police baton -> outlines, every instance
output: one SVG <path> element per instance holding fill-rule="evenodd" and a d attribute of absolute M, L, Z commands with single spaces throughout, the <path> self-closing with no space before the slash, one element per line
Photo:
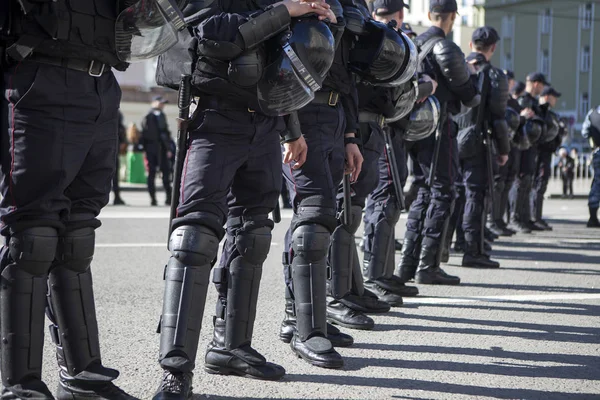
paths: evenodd
<path fill-rule="evenodd" d="M 188 136 L 188 127 L 190 120 L 190 107 L 192 95 L 191 94 L 192 87 L 191 82 L 192 78 L 191 75 L 182 75 L 178 95 L 178 103 L 179 113 L 177 121 L 178 126 L 175 157 L 174 174 L 172 190 L 172 202 L 171 200 L 167 246 L 168 246 L 172 230 L 172 226 L 173 220 L 176 216 L 180 198 L 180 189 L 184 162 L 186 157 Z"/>
<path fill-rule="evenodd" d="M 383 135 L 385 142 L 389 168 L 390 168 L 391 175 L 396 197 L 396 201 L 399 209 L 401 211 L 405 209 L 405 201 L 404 197 L 403 188 L 399 172 L 391 135 L 389 127 L 388 129 L 383 128 Z"/>
<path fill-rule="evenodd" d="M 446 103 L 442 103 L 440 111 L 440 117 L 436 131 L 435 139 L 434 152 L 433 157 L 431 163 L 430 171 L 428 181 L 428 186 L 432 187 L 435 178 L 435 174 L 437 167 L 441 145 L 442 125 L 445 121 L 446 113 Z"/>
<path fill-rule="evenodd" d="M 350 174 L 344 174 L 343 183 L 343 195 L 344 199 L 343 202 L 342 221 L 344 225 L 349 227 L 352 223 L 351 204 L 351 191 Z"/>
<path fill-rule="evenodd" d="M 274 222 L 276 223 L 280 223 L 281 221 L 281 210 L 280 208 L 279 201 L 277 201 L 276 205 L 272 212 L 272 217 Z"/>

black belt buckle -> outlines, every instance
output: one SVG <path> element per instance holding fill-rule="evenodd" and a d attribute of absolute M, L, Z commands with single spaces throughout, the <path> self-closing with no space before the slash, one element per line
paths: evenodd
<path fill-rule="evenodd" d="M 336 106 L 339 99 L 339 94 L 336 92 L 331 91 L 329 95 L 328 104 L 329 106 L 334 107 Z"/>
<path fill-rule="evenodd" d="M 91 60 L 89 64 L 88 70 L 88 74 L 93 77 L 100 77 L 104 73 L 106 64 L 102 63 L 98 63 L 94 60 Z M 95 72 L 98 68 L 99 65 L 99 72 Z"/>

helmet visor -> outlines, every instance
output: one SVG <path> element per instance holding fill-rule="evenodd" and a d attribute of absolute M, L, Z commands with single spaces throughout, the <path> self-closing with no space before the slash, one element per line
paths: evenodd
<path fill-rule="evenodd" d="M 173 46 L 178 40 L 177 32 L 185 27 L 184 16 L 174 0 L 139 0 L 134 4 L 124 9 L 117 18 L 115 31 L 116 39 L 116 49 L 119 59 L 125 62 L 133 62 L 153 58 L 163 53 Z"/>

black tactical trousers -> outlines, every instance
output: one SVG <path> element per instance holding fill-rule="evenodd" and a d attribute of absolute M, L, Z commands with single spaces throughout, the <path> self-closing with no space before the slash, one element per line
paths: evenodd
<path fill-rule="evenodd" d="M 9 114 L 4 117 L 0 156 L 2 172 L 0 210 L 3 234 L 20 230 L 22 226 L 52 226 L 61 229 L 72 219 L 86 220 L 90 226 L 97 226 L 95 218 L 108 202 L 111 189 L 117 154 L 117 138 L 118 109 L 121 93 L 117 82 L 112 73 L 105 73 L 99 78 L 91 77 L 86 73 L 49 65 L 25 61 L 4 71 L 5 82 L 2 109 Z"/>
<path fill-rule="evenodd" d="M 352 205 L 364 208 L 368 196 L 377 186 L 379 182 L 379 166 L 378 161 L 383 153 L 384 147 L 384 141 L 381 126 L 373 122 L 359 124 L 364 141 L 363 148 L 363 161 L 361 173 L 356 181 L 352 186 Z M 337 198 L 341 198 L 341 191 Z"/>
<path fill-rule="evenodd" d="M 227 216 L 256 215 L 266 215 L 274 209 L 282 186 L 280 134 L 286 127 L 282 118 L 270 117 L 240 109 L 222 109 L 208 109 L 198 115 L 192 124 L 194 128 L 190 133 L 190 142 L 183 170 L 180 202 L 174 222 L 174 226 L 202 223 L 207 219 L 221 226 L 225 223 Z"/>
<path fill-rule="evenodd" d="M 161 149 L 161 145 L 157 142 L 148 142 L 144 144 L 144 148 L 148 165 L 148 170 L 147 185 L 150 196 L 154 199 L 156 191 L 155 183 L 157 170 L 160 169 L 162 178 L 163 187 L 168 196 L 171 190 L 171 170 L 170 161 L 165 150 Z"/>
<path fill-rule="evenodd" d="M 533 148 L 520 152 L 520 162 L 514 167 L 518 167 L 518 171 L 511 189 L 510 196 L 511 220 L 523 223 L 528 223 L 531 219 L 530 195 L 532 186 L 532 182 L 535 171 L 537 156 L 537 149 Z"/>
<path fill-rule="evenodd" d="M 467 249 L 476 248 L 481 241 L 481 237 L 483 226 L 484 207 L 486 187 L 488 178 L 485 154 L 485 148 L 482 146 L 475 156 L 470 158 L 461 160 L 460 167 L 464 189 L 464 210 L 462 218 L 462 228 L 467 246 Z"/>
<path fill-rule="evenodd" d="M 369 235 L 373 233 L 375 225 L 383 218 L 386 203 L 391 201 L 395 201 L 395 189 L 392 178 L 389 157 L 385 149 L 380 156 L 378 162 L 378 171 L 379 175 L 377 187 L 368 197 L 365 210 L 364 221 L 365 236 L 368 238 L 365 242 L 365 252 L 372 252 L 373 241 L 369 239 Z M 392 136 L 392 141 L 397 165 L 397 169 L 400 175 L 402 188 L 399 190 L 403 190 L 408 175 L 405 144 L 401 134 L 399 133 Z M 393 129 L 388 127 L 387 129 Z"/>
<path fill-rule="evenodd" d="M 551 174 L 551 163 L 553 152 L 543 151 L 539 151 L 537 160 L 532 192 L 531 193 L 531 207 L 533 220 L 538 221 L 542 220 L 544 196 L 546 191 Z"/>
<path fill-rule="evenodd" d="M 457 127 L 455 123 L 448 118 L 444 124 L 440 138 L 441 146 L 433 186 L 424 185 L 420 187 L 416 200 L 412 204 L 409 211 L 406 228 L 408 232 L 412 232 L 416 236 L 423 235 L 429 243 L 441 243 L 445 222 L 449 218 L 452 204 L 455 196 L 454 186 L 458 173 L 458 154 L 456 137 Z M 435 140 L 435 134 L 425 139 L 407 144 L 408 153 L 415 164 L 419 164 L 419 168 L 415 170 L 421 173 L 414 178 L 419 181 L 424 181 L 428 178 L 434 154 Z"/>

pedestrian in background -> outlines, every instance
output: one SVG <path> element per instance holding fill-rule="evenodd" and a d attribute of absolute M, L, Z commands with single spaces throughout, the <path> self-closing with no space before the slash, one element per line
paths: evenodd
<path fill-rule="evenodd" d="M 165 104 L 169 102 L 161 96 L 154 96 L 151 106 L 153 106 L 142 122 L 142 129 L 141 133 L 143 146 L 146 156 L 148 171 L 147 184 L 152 206 L 157 206 L 155 181 L 157 168 L 160 168 L 163 184 L 166 194 L 165 204 L 170 206 L 171 200 L 171 179 L 172 163 L 171 161 L 173 156 L 171 135 L 168 126 L 166 116 L 163 111 Z"/>
<path fill-rule="evenodd" d="M 116 157 L 116 169 L 113 178 L 112 187 L 114 195 L 113 205 L 126 205 L 120 195 L 120 188 L 119 184 L 120 176 L 120 159 L 121 155 L 125 155 L 127 151 L 127 146 L 126 127 L 125 129 L 123 114 L 119 111 L 118 136 L 118 153 Z"/>
<path fill-rule="evenodd" d="M 558 167 L 560 171 L 560 176 L 563 183 L 563 198 L 566 198 L 568 196 L 573 197 L 573 182 L 575 171 L 575 162 L 572 157 L 568 155 L 566 148 L 562 147 L 559 151 L 559 160 Z"/>

